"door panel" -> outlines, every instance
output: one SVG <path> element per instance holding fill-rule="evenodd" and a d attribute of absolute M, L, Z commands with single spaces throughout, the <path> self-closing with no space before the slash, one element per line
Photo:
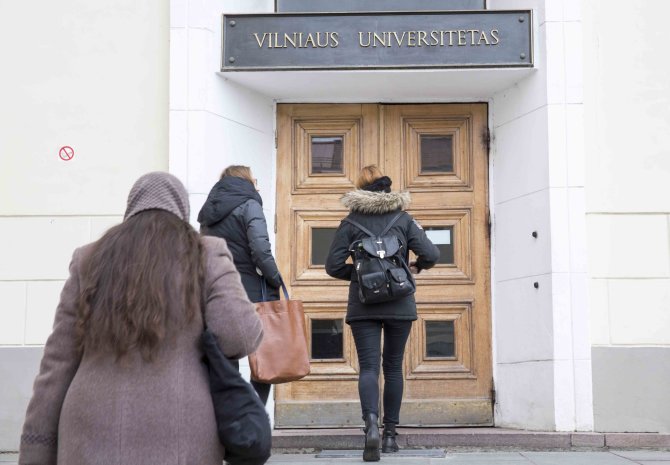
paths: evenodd
<path fill-rule="evenodd" d="M 332 279 L 326 274 L 323 260 L 330 245 L 327 239 L 347 213 L 339 201 L 342 194 L 353 189 L 356 177 L 363 166 L 377 162 L 379 141 L 378 105 L 278 105 L 277 260 L 293 296 L 303 299 L 311 360 L 311 374 L 300 382 L 278 385 L 275 391 L 275 427 L 312 427 L 357 425 L 361 423 L 357 384 L 358 364 L 350 329 L 344 322 L 348 289 L 348 283 Z M 333 334 L 341 324 L 342 348 L 339 354 L 339 337 Z"/>
<path fill-rule="evenodd" d="M 405 388 L 401 417 L 402 424 L 421 425 L 479 425 L 492 423 L 491 341 L 488 221 L 488 171 L 487 150 L 482 139 L 487 127 L 487 109 L 485 104 L 454 104 L 450 105 L 393 105 L 383 107 L 381 122 L 384 128 L 384 170 L 392 179 L 401 181 L 394 188 L 412 192 L 412 203 L 409 211 L 439 244 L 442 252 L 453 252 L 453 263 L 440 263 L 417 277 L 418 320 L 413 327 L 405 360 Z M 436 359 L 428 355 L 428 340 L 425 325 L 441 321 L 453 321 L 455 356 Z M 433 331 L 432 339 L 441 333 Z"/>
<path fill-rule="evenodd" d="M 332 235 L 347 211 L 339 202 L 341 195 L 352 189 L 360 168 L 375 163 L 394 180 L 393 190 L 409 190 L 413 197 L 410 211 L 442 252 L 439 265 L 417 276 L 418 321 L 413 324 L 404 364 L 406 382 L 401 421 L 409 425 L 483 425 L 492 424 L 490 330 L 487 153 L 481 137 L 486 130 L 487 108 L 485 104 L 429 105 L 326 104 L 278 105 L 277 259 L 293 297 L 303 299 L 312 367 L 311 374 L 302 381 L 276 386 L 276 427 L 316 427 L 361 425 L 357 385 L 358 365 L 350 328 L 344 323 L 349 283 L 327 277 L 323 264 Z"/>

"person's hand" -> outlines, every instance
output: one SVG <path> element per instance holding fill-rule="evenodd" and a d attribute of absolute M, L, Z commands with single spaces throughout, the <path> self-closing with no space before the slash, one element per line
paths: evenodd
<path fill-rule="evenodd" d="M 418 274 L 420 273 L 420 269 L 417 267 L 416 262 L 410 262 L 409 267 L 410 270 L 412 274 Z"/>

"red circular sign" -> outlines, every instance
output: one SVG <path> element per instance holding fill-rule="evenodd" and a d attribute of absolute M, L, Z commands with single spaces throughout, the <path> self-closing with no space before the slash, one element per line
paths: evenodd
<path fill-rule="evenodd" d="M 59 156 L 62 160 L 67 161 L 71 160 L 74 156 L 74 150 L 72 147 L 68 146 L 64 146 L 60 148 L 59 152 Z"/>

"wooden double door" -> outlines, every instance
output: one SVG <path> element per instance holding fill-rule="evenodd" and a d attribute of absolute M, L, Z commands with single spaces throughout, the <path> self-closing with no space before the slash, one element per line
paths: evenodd
<path fill-rule="evenodd" d="M 402 425 L 491 425 L 493 420 L 488 199 L 487 104 L 458 104 L 385 105 L 373 104 L 279 104 L 277 110 L 277 259 L 292 296 L 303 300 L 312 373 L 301 381 L 275 387 L 275 426 L 279 428 L 342 427 L 362 424 L 357 386 L 358 368 L 356 352 L 350 328 L 344 323 L 349 283 L 328 277 L 323 267 L 334 232 L 347 212 L 340 202 L 342 194 L 353 189 L 360 168 L 374 163 L 393 180 L 393 190 L 408 190 L 413 198 L 409 211 L 441 250 L 439 265 L 417 276 L 417 319 L 413 325 L 404 360 L 405 391 L 400 420 Z"/>

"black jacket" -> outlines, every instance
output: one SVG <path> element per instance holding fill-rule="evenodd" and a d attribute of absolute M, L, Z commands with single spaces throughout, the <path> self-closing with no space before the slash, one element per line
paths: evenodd
<path fill-rule="evenodd" d="M 224 177 L 214 185 L 198 216 L 202 234 L 219 237 L 225 239 L 230 250 L 244 287 L 251 302 L 258 302 L 262 300 L 263 277 L 267 290 L 267 300 L 276 300 L 280 297 L 278 291 L 281 281 L 279 272 L 271 251 L 266 221 L 262 209 L 262 199 L 251 182 L 237 177 Z"/>
<path fill-rule="evenodd" d="M 415 299 L 413 295 L 398 300 L 376 304 L 362 304 L 358 296 L 358 284 L 353 265 L 345 263 L 349 255 L 349 248 L 352 242 L 368 236 L 348 222 L 342 222 L 336 232 L 326 263 L 326 272 L 332 277 L 350 281 L 346 321 L 373 319 L 386 319 L 417 320 Z M 405 209 L 410 201 L 408 193 L 388 193 L 357 190 L 345 194 L 342 201 L 350 210 L 349 217 L 367 228 L 374 233 L 380 233 L 396 215 L 400 211 Z M 388 233 L 396 235 L 406 246 L 405 250 L 412 250 L 417 256 L 416 266 L 421 270 L 431 268 L 439 258 L 439 250 L 427 237 L 425 232 L 407 212 L 394 225 Z"/>

